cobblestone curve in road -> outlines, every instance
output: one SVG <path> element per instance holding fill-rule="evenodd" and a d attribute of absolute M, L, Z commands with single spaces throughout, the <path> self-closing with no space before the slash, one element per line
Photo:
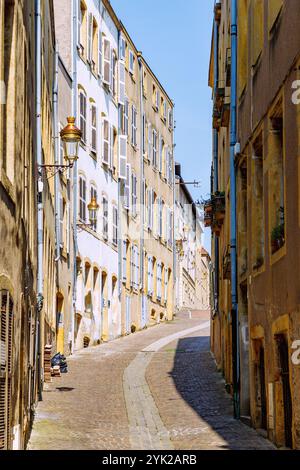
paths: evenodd
<path fill-rule="evenodd" d="M 124 372 L 123 384 L 126 406 L 130 429 L 130 440 L 132 449 L 139 450 L 164 450 L 175 449 L 169 437 L 168 432 L 162 421 L 145 378 L 146 370 L 155 353 L 171 342 L 188 335 L 209 327 L 209 322 L 205 322 L 204 324 L 169 335 L 156 341 L 143 349 L 129 365 Z"/>

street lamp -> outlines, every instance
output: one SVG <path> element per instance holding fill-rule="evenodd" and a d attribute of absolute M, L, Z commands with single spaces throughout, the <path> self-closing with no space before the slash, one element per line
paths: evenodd
<path fill-rule="evenodd" d="M 77 223 L 77 227 L 80 229 L 94 228 L 96 226 L 98 210 L 99 210 L 99 206 L 95 197 L 92 197 L 90 202 L 87 207 L 88 208 L 89 218 L 90 223 L 89 224 L 83 223 Z"/>
<path fill-rule="evenodd" d="M 73 167 L 74 163 L 78 158 L 78 148 L 82 133 L 76 126 L 74 117 L 67 117 L 68 124 L 60 131 L 60 136 L 63 143 L 65 157 L 64 157 L 67 163 L 66 165 L 60 164 L 44 164 L 38 165 L 39 172 L 41 178 L 43 170 L 46 174 L 50 174 L 49 178 L 53 177 L 58 171 L 63 172 Z"/>
<path fill-rule="evenodd" d="M 74 163 L 78 158 L 78 151 L 79 143 L 81 139 L 82 133 L 76 126 L 74 117 L 67 117 L 68 124 L 61 130 L 60 134 L 64 149 L 65 159 L 69 164 L 69 167 L 73 167 Z"/>

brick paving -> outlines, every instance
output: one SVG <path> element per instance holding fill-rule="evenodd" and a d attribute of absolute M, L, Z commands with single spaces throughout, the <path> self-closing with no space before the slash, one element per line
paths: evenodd
<path fill-rule="evenodd" d="M 192 318 L 185 314 L 179 315 L 174 321 L 162 324 L 106 344 L 81 351 L 68 359 L 69 372 L 60 378 L 54 378 L 43 393 L 43 401 L 39 403 L 28 448 L 29 450 L 50 449 L 82 449 L 119 449 L 124 450 L 146 446 L 147 439 L 137 445 L 134 437 L 142 431 L 154 448 L 194 449 L 273 449 L 272 445 L 253 430 L 232 418 L 231 400 L 224 390 L 224 383 L 215 366 L 209 351 L 209 329 L 204 329 L 190 333 L 186 337 L 174 339 L 171 335 L 202 325 L 210 318 L 207 312 L 193 313 Z M 169 336 L 171 342 L 160 349 L 157 342 Z M 158 434 L 159 440 L 152 438 L 154 433 Z M 157 346 L 151 353 L 151 345 Z M 133 370 L 139 370 L 135 378 Z M 145 366 L 142 371 L 141 364 Z"/>

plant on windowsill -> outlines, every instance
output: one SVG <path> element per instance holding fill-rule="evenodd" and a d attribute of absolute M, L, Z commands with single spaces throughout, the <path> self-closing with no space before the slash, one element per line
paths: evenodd
<path fill-rule="evenodd" d="M 273 254 L 277 251 L 282 247 L 283 247 L 285 242 L 284 233 L 284 223 L 281 222 L 280 224 L 273 228 L 271 235 L 271 246 L 272 254 Z"/>
<path fill-rule="evenodd" d="M 213 202 L 214 212 L 216 220 L 220 221 L 221 222 L 224 220 L 225 216 L 225 192 L 219 192 L 219 191 L 215 193 L 213 197 Z"/>

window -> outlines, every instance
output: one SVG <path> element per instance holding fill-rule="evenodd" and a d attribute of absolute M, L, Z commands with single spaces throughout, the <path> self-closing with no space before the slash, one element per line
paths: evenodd
<path fill-rule="evenodd" d="M 172 209 L 167 209 L 167 235 L 166 239 L 169 246 L 172 246 L 173 240 L 173 214 L 171 210 Z"/>
<path fill-rule="evenodd" d="M 60 195 L 59 202 L 59 231 L 60 247 L 62 248 L 64 247 L 65 235 L 65 213 L 66 205 L 65 201 L 62 196 L 63 195 Z"/>
<path fill-rule="evenodd" d="M 263 166 L 263 137 L 261 133 L 256 139 L 252 146 L 253 150 L 252 159 L 252 179 L 253 183 L 252 214 L 253 236 L 253 268 L 256 269 L 260 268 L 264 262 L 265 251 L 264 246 L 264 201 Z"/>
<path fill-rule="evenodd" d="M 120 39 L 119 56 L 121 61 L 125 61 L 126 53 L 126 43 L 125 39 L 121 34 Z"/>
<path fill-rule="evenodd" d="M 248 66 L 248 40 L 249 36 L 248 25 L 248 20 L 249 16 L 248 14 L 249 0 L 240 0 L 239 8 L 241 13 L 238 16 L 238 29 L 239 33 L 238 52 L 238 96 L 241 96 L 245 88 L 247 82 Z"/>
<path fill-rule="evenodd" d="M 129 126 L 129 102 L 127 98 L 125 96 L 124 106 L 121 106 L 121 121 L 122 133 L 127 136 L 128 136 Z"/>
<path fill-rule="evenodd" d="M 152 138 L 153 140 L 152 131 L 152 127 L 151 123 L 148 123 L 148 160 L 150 161 L 152 153 Z"/>
<path fill-rule="evenodd" d="M 173 127 L 173 114 L 172 109 L 169 109 L 168 112 L 168 123 L 169 129 L 172 129 Z"/>
<path fill-rule="evenodd" d="M 112 52 L 111 63 L 111 84 L 110 88 L 113 95 L 115 98 L 117 91 L 117 83 L 116 79 L 117 71 L 116 69 L 117 65 L 117 61 L 116 54 L 113 50 Z M 124 82 L 124 86 L 125 88 L 125 84 Z"/>
<path fill-rule="evenodd" d="M 150 188 L 148 188 L 147 193 L 147 215 L 148 229 L 152 230 L 153 226 L 153 205 L 154 191 Z"/>
<path fill-rule="evenodd" d="M 171 185 L 173 181 L 173 162 L 172 155 L 169 149 L 168 151 L 168 175 L 167 180 L 168 178 L 168 184 L 170 184 Z"/>
<path fill-rule="evenodd" d="M 143 69 L 143 94 L 146 99 L 147 97 L 147 74 L 145 69 Z"/>
<path fill-rule="evenodd" d="M 87 11 L 85 6 L 84 3 L 80 1 L 79 3 L 78 20 L 78 44 L 80 49 L 80 53 L 83 57 L 84 56 L 86 55 L 86 51 L 87 29 Z"/>
<path fill-rule="evenodd" d="M 167 181 L 168 176 L 169 162 L 169 151 L 168 146 L 165 146 L 165 150 L 164 155 L 165 155 L 164 162 L 164 177 Z"/>
<path fill-rule="evenodd" d="M 85 179 L 81 176 L 80 175 L 79 182 L 79 216 L 80 220 L 84 223 L 86 222 L 86 183 Z"/>
<path fill-rule="evenodd" d="M 103 64 L 103 49 L 102 34 L 100 30 L 99 29 L 98 36 L 98 72 L 99 76 L 102 76 L 103 70 L 102 68 Z"/>
<path fill-rule="evenodd" d="M 124 208 L 128 210 L 130 209 L 130 178 L 131 168 L 130 164 L 126 164 L 126 176 L 124 192 Z"/>
<path fill-rule="evenodd" d="M 166 122 L 167 118 L 167 105 L 165 100 L 162 96 L 161 98 L 161 102 L 160 111 L 162 119 Z"/>
<path fill-rule="evenodd" d="M 96 153 L 97 151 L 97 110 L 96 105 L 92 103 L 91 106 L 91 148 L 92 152 Z"/>
<path fill-rule="evenodd" d="M 62 165 L 64 164 L 64 149 L 63 142 L 60 136 L 60 133 L 59 134 L 59 164 Z M 59 126 L 59 131 L 61 131 L 63 129 L 63 125 L 61 123 Z"/>
<path fill-rule="evenodd" d="M 135 148 L 137 145 L 137 112 L 135 107 L 133 105 L 132 108 L 132 112 L 131 131 L 131 143 Z"/>
<path fill-rule="evenodd" d="M 79 115 L 80 125 L 80 129 L 82 133 L 82 140 L 85 144 L 86 142 L 86 129 L 87 109 L 87 101 L 85 93 L 81 90 L 79 94 Z"/>
<path fill-rule="evenodd" d="M 157 136 L 157 132 L 154 128 L 153 130 L 152 139 L 153 137 L 152 146 L 152 151 L 153 149 L 152 158 L 152 163 L 155 168 L 157 168 L 157 140 L 158 140 Z"/>
<path fill-rule="evenodd" d="M 163 156 L 164 146 L 164 142 L 163 138 L 160 138 L 159 156 L 159 162 L 158 169 L 159 167 L 159 172 L 162 173 L 163 165 Z"/>
<path fill-rule="evenodd" d="M 135 216 L 136 216 L 137 212 L 137 178 L 135 174 L 133 172 L 132 175 L 132 183 L 131 181 L 132 187 L 132 215 Z"/>
<path fill-rule="evenodd" d="M 94 197 L 97 202 L 97 189 L 93 186 L 92 185 L 90 191 L 91 201 Z M 97 221 L 96 221 L 92 223 L 92 228 L 95 232 L 97 229 Z"/>
<path fill-rule="evenodd" d="M 127 240 L 123 240 L 122 247 L 122 282 L 125 283 L 126 283 L 127 277 Z"/>
<path fill-rule="evenodd" d="M 159 260 L 157 263 L 157 276 L 156 281 L 157 279 L 156 293 L 157 299 L 160 301 L 162 297 L 162 264 Z"/>
<path fill-rule="evenodd" d="M 103 139 L 102 146 L 103 144 L 102 151 L 102 162 L 107 165 L 109 164 L 110 160 L 110 127 L 109 123 L 107 119 L 103 119 L 103 126 L 102 133 Z"/>
<path fill-rule="evenodd" d="M 125 95 L 126 91 L 125 82 L 125 66 L 123 61 L 119 61 L 119 104 L 123 105 L 122 106 L 122 108 L 125 104 L 126 97 Z"/>
<path fill-rule="evenodd" d="M 139 253 L 138 246 L 134 245 L 132 245 L 131 250 L 131 286 L 136 290 L 138 290 L 139 286 Z"/>
<path fill-rule="evenodd" d="M 148 256 L 148 263 L 147 278 L 148 294 L 149 296 L 153 295 L 153 279 L 154 275 L 153 270 L 153 257 L 149 255 Z"/>
<path fill-rule="evenodd" d="M 133 51 L 130 48 L 129 50 L 129 71 L 131 75 L 134 75 L 135 61 L 135 59 Z"/>
<path fill-rule="evenodd" d="M 92 71 L 93 71 L 95 75 L 99 69 L 98 62 L 97 64 L 98 58 L 98 28 L 97 23 L 93 17 L 92 28 L 92 42 L 91 49 L 92 47 L 91 56 L 91 63 Z"/>
<path fill-rule="evenodd" d="M 143 115 L 143 124 L 142 133 L 143 131 L 142 140 L 142 148 L 143 156 L 145 156 L 146 152 L 146 127 L 147 129 L 146 121 L 146 117 L 144 113 Z"/>
<path fill-rule="evenodd" d="M 104 36 L 103 41 L 104 56 L 103 61 L 104 62 L 103 69 L 103 83 L 109 86 L 110 86 L 111 80 L 111 48 L 110 41 L 105 37 Z"/>
<path fill-rule="evenodd" d="M 89 13 L 88 18 L 88 51 L 87 58 L 88 62 L 92 63 L 92 59 L 93 35 L 93 17 L 92 13 Z"/>
<path fill-rule="evenodd" d="M 163 216 L 164 206 L 164 202 L 160 197 L 158 204 L 158 234 L 161 239 L 163 235 Z"/>
<path fill-rule="evenodd" d="M 108 201 L 106 197 L 106 196 L 103 195 L 102 198 L 102 210 L 103 224 L 102 228 L 103 236 L 106 240 L 108 237 Z"/>
<path fill-rule="evenodd" d="M 282 101 L 280 101 L 270 118 L 269 125 L 269 147 L 268 147 L 271 158 L 271 163 L 269 173 L 269 196 L 270 206 L 271 242 L 272 253 L 274 253 L 284 245 L 285 241 L 285 198 L 284 163 L 284 133 L 283 112 Z"/>
<path fill-rule="evenodd" d="M 153 98 L 152 96 L 153 102 L 153 106 L 156 111 L 158 111 L 159 107 L 159 92 L 156 87 L 157 86 L 153 85 Z"/>
<path fill-rule="evenodd" d="M 168 296 L 168 279 L 169 271 L 167 267 L 165 267 L 164 272 L 164 300 L 165 304 L 167 304 Z"/>
<path fill-rule="evenodd" d="M 117 246 L 118 242 L 118 210 L 116 206 L 113 206 L 113 217 L 112 230 L 113 234 L 112 241 L 115 246 Z"/>
<path fill-rule="evenodd" d="M 127 155 L 127 136 L 125 135 L 120 135 L 119 138 L 119 178 L 122 179 L 126 179 L 127 175 L 126 173 Z"/>

